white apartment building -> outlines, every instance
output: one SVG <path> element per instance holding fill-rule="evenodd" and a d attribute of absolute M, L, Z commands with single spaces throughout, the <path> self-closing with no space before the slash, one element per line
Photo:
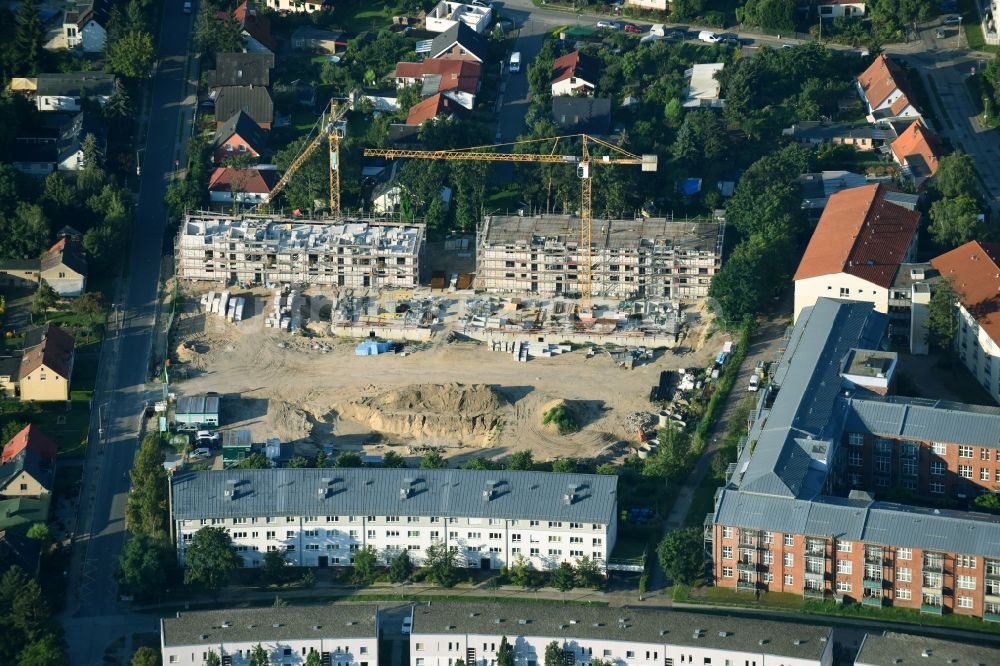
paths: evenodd
<path fill-rule="evenodd" d="M 358 548 L 374 547 L 383 563 L 405 548 L 417 565 L 423 562 L 428 547 L 440 542 L 463 554 L 466 567 L 496 570 L 523 557 L 537 570 L 549 570 L 564 562 L 575 563 L 587 556 L 604 571 L 616 537 L 617 481 L 616 476 L 513 471 L 379 469 L 381 468 L 190 471 L 172 476 L 171 518 L 181 565 L 187 547 L 197 530 L 207 526 L 221 527 L 229 533 L 245 567 L 261 566 L 265 552 L 285 548 L 289 564 L 310 567 L 350 566 Z"/>
<path fill-rule="evenodd" d="M 296 666 L 305 664 L 310 651 L 316 651 L 324 663 L 333 666 L 378 666 L 379 608 L 371 604 L 328 604 L 321 606 L 266 608 L 246 608 L 176 613 L 175 617 L 160 619 L 160 629 L 162 664 L 203 665 L 211 651 L 220 657 L 221 663 L 233 666 L 244 666 L 249 663 L 252 651 L 258 644 L 266 650 L 271 666 Z"/>
<path fill-rule="evenodd" d="M 469 666 L 491 665 L 504 636 L 512 647 L 517 665 L 539 666 L 545 662 L 545 648 L 555 641 L 562 649 L 566 663 L 588 665 L 595 659 L 621 666 L 706 666 L 831 666 L 833 662 L 832 630 L 828 627 L 712 615 L 656 610 L 613 609 L 584 606 L 543 606 L 520 604 L 453 604 L 436 602 L 414 606 L 410 648 L 410 666 L 449 666 L 461 658 Z"/>
<path fill-rule="evenodd" d="M 958 298 L 958 329 L 955 341 L 958 357 L 994 400 L 1000 403 L 1000 312 L 996 310 L 997 295 L 1000 291 L 1000 244 L 977 241 L 971 241 L 932 260 L 930 264 L 940 271 L 942 279 L 949 281 Z"/>
<path fill-rule="evenodd" d="M 492 22 L 493 15 L 491 6 L 487 6 L 467 4 L 446 0 L 442 0 L 425 16 L 426 30 L 430 32 L 442 33 L 453 27 L 460 22 L 465 24 L 476 32 L 482 34 Z"/>
<path fill-rule="evenodd" d="M 255 215 L 234 216 L 200 212 L 188 214 L 181 226 L 175 246 L 176 273 L 182 279 L 242 284 L 299 283 L 353 287 L 413 288 L 419 284 L 421 261 L 425 246 L 425 228 L 423 224 L 405 224 L 379 220 L 316 221 Z"/>

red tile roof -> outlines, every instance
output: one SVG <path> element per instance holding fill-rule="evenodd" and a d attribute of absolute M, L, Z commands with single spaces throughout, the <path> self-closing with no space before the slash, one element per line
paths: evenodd
<path fill-rule="evenodd" d="M 971 241 L 959 247 L 935 258 L 930 262 L 945 278 L 951 280 L 952 286 L 965 309 L 973 316 L 993 341 L 1000 343 L 1000 243 L 990 243 L 978 241 Z"/>
<path fill-rule="evenodd" d="M 420 79 L 428 75 L 438 75 L 442 78 L 437 92 L 443 92 L 451 90 L 458 90 L 472 94 L 476 93 L 482 70 L 481 63 L 463 60 L 451 60 L 428 58 L 421 62 L 401 62 L 396 65 L 395 78 Z"/>
<path fill-rule="evenodd" d="M 590 84 L 596 85 L 599 74 L 600 67 L 597 60 L 578 51 L 557 58 L 553 64 L 552 84 L 575 76 Z"/>
<path fill-rule="evenodd" d="M 43 330 L 39 343 L 25 349 L 22 359 L 19 378 L 23 378 L 44 364 L 48 368 L 69 381 L 70 375 L 71 361 L 75 346 L 73 337 L 58 327 L 50 324 Z"/>
<path fill-rule="evenodd" d="M 233 12 L 233 16 L 242 29 L 257 41 L 267 48 L 272 51 L 276 50 L 278 44 L 271 34 L 269 18 L 261 13 L 250 4 L 250 0 L 244 0 Z"/>
<path fill-rule="evenodd" d="M 917 231 L 920 214 L 885 200 L 886 187 L 880 183 L 841 191 L 831 196 L 815 230 L 794 277 L 796 281 L 807 278 L 840 273 L 850 274 L 885 288 L 891 285 Z"/>
<path fill-rule="evenodd" d="M 905 97 L 908 90 L 905 74 L 901 68 L 884 54 L 880 54 L 875 60 L 857 79 L 871 107 L 876 108 L 897 89 L 903 92 Z"/>
<path fill-rule="evenodd" d="M 4 464 L 24 450 L 29 449 L 50 460 L 56 457 L 57 445 L 36 426 L 29 424 L 8 441 L 4 446 L 0 458 L 0 464 Z"/>
<path fill-rule="evenodd" d="M 898 162 L 903 163 L 913 156 L 919 156 L 927 166 L 929 176 L 935 175 L 939 165 L 939 160 L 944 150 L 937 136 L 925 127 L 921 121 L 917 119 L 891 143 L 891 149 Z"/>
<path fill-rule="evenodd" d="M 228 167 L 217 167 L 210 176 L 208 187 L 209 191 L 219 191 L 232 192 L 232 186 L 235 182 L 241 193 L 268 194 L 274 187 L 278 180 L 277 172 L 273 169 L 239 169 Z"/>
<path fill-rule="evenodd" d="M 465 109 L 458 103 L 441 93 L 436 94 L 427 98 L 411 107 L 407 116 L 406 125 L 421 125 L 426 121 L 435 118 L 440 115 L 449 116 L 455 114 L 461 114 Z"/>

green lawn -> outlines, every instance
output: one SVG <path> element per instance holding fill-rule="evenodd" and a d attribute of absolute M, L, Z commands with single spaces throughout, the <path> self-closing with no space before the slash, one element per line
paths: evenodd
<path fill-rule="evenodd" d="M 691 504 L 684 522 L 684 527 L 702 527 L 706 514 L 713 512 L 715 493 L 723 483 L 713 475 L 710 469 L 705 475 L 694 493 Z"/>
<path fill-rule="evenodd" d="M 616 560 L 621 559 L 630 560 L 642 558 L 645 554 L 648 543 L 648 538 L 640 535 L 621 535 L 615 540 L 615 545 L 610 558 Z"/>
<path fill-rule="evenodd" d="M 24 403 L 17 400 L 5 400 L 0 403 L 0 428 L 9 422 L 30 423 L 37 426 L 57 443 L 60 457 L 77 458 L 84 456 L 86 448 L 86 441 L 90 418 L 89 400 L 73 400 L 68 411 L 65 403 Z"/>
<path fill-rule="evenodd" d="M 959 10 L 963 18 L 962 27 L 968 47 L 973 50 L 994 53 L 1000 52 L 1000 47 L 986 45 L 981 26 L 978 13 L 975 4 L 979 0 L 959 0 L 958 4 Z"/>
<path fill-rule="evenodd" d="M 403 15 L 407 13 L 395 3 L 378 0 L 367 2 L 359 0 L 349 0 L 337 6 L 334 13 L 337 24 L 348 32 L 379 31 L 391 24 L 393 15 Z"/>

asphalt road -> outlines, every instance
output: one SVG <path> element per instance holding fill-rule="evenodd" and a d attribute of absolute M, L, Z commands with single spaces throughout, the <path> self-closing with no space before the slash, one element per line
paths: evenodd
<path fill-rule="evenodd" d="M 137 447 L 139 416 L 143 404 L 154 395 L 145 383 L 154 327 L 155 307 L 166 217 L 164 198 L 169 177 L 173 171 L 183 118 L 190 119 L 195 99 L 188 95 L 187 52 L 192 15 L 181 14 L 179 1 L 168 6 L 162 22 L 159 58 L 152 90 L 148 130 L 128 274 L 122 293 L 122 327 L 106 340 L 94 406 L 94 418 L 82 493 L 81 517 L 69 579 L 69 593 L 64 624 L 73 664 L 100 664 L 106 646 L 119 636 L 128 634 L 130 626 L 120 620 L 114 572 L 125 540 L 124 510 L 128 487 L 127 472 L 131 469 Z M 140 625 L 151 623 L 142 617 Z"/>

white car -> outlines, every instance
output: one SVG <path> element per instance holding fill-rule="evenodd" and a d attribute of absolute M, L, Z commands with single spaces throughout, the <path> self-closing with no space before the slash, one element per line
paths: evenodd
<path fill-rule="evenodd" d="M 950 15 L 945 17 L 942 21 L 944 25 L 956 25 L 961 23 L 962 17 L 958 15 Z"/>
<path fill-rule="evenodd" d="M 217 444 L 221 442 L 221 433 L 216 431 L 200 430 L 196 434 L 196 440 L 200 443 L 206 442 L 213 444 Z"/>
<path fill-rule="evenodd" d="M 188 14 L 192 14 L 192 2 L 189 0 L 185 0 L 182 7 L 183 13 Z"/>
<path fill-rule="evenodd" d="M 620 25 L 613 21 L 601 20 L 596 23 L 597 28 L 613 30 L 620 30 Z"/>
<path fill-rule="evenodd" d="M 760 382 L 760 376 L 756 373 L 751 376 L 748 388 L 748 391 L 752 392 L 756 392 L 759 390 Z"/>
<path fill-rule="evenodd" d="M 721 37 L 717 34 L 711 31 L 700 31 L 698 36 L 698 40 L 703 42 L 710 43 L 716 43 L 720 41 Z"/>
<path fill-rule="evenodd" d="M 412 630 L 412 616 L 408 616 L 404 618 L 402 625 L 402 633 L 405 635 L 409 635 Z"/>
<path fill-rule="evenodd" d="M 197 460 L 209 458 L 211 454 L 208 448 L 197 448 L 188 453 L 188 460 Z"/>

